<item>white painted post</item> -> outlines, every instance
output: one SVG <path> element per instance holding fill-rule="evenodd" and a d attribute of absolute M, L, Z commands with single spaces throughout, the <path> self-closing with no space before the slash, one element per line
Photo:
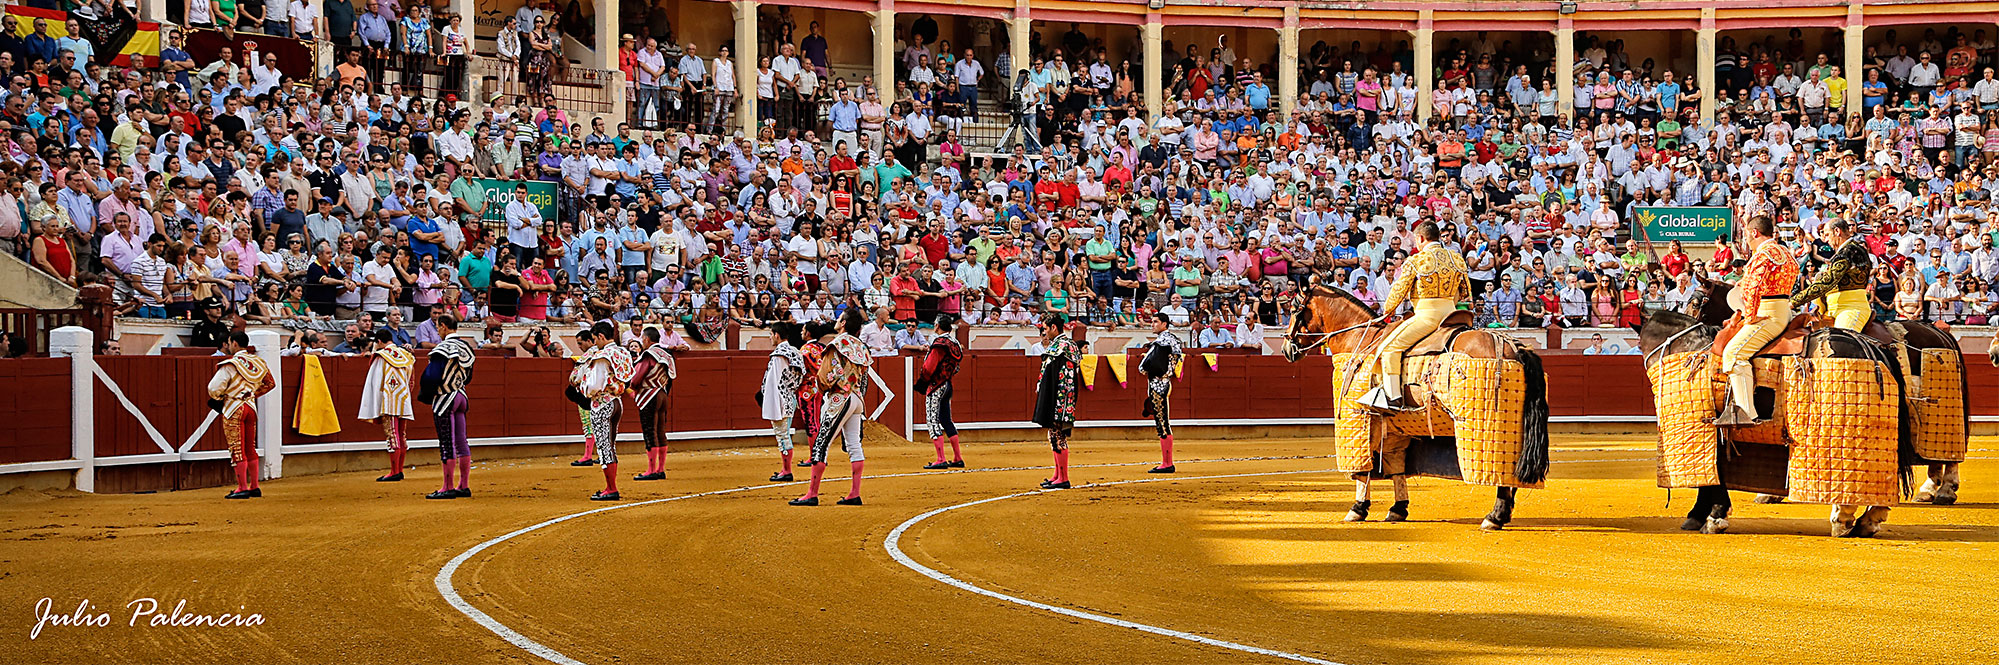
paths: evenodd
<path fill-rule="evenodd" d="M 282 466 L 283 462 L 282 441 L 285 420 L 282 405 L 282 398 L 286 386 L 282 369 L 280 352 L 284 344 L 284 337 L 275 331 L 267 330 L 256 330 L 249 333 L 250 342 L 259 358 L 267 364 L 274 386 L 272 390 L 259 398 L 256 405 L 257 417 L 256 434 L 262 460 L 262 479 L 273 479 L 282 477 Z"/>
<path fill-rule="evenodd" d="M 94 368 L 94 334 L 91 330 L 77 326 L 67 326 L 51 331 L 50 352 L 52 357 L 68 357 L 71 362 L 71 457 L 80 463 L 75 473 L 74 486 L 80 492 L 94 492 L 94 389 L 95 385 Z"/>
<path fill-rule="evenodd" d="M 917 397 L 914 387 L 914 356 L 903 356 L 904 371 L 905 405 L 904 411 L 905 427 L 905 438 L 916 441 L 916 434 L 914 429 L 913 404 Z M 927 418 L 927 405 L 926 407 L 926 420 Z"/>

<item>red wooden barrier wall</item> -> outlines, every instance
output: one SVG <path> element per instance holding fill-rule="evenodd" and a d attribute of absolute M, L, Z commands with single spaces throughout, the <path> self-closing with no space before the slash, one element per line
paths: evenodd
<path fill-rule="evenodd" d="M 0 428 L 0 464 L 37 461 L 65 460 L 70 458 L 71 419 L 70 361 L 60 358 L 20 358 L 0 362 L 0 414 L 5 414 L 5 426 Z"/>
<path fill-rule="evenodd" d="M 1326 357 L 1312 357 L 1295 364 L 1273 356 L 1224 355 L 1213 371 L 1199 355 L 1191 355 L 1173 394 L 1175 416 L 1183 419 L 1331 418 L 1331 363 Z M 580 435 L 575 409 L 561 394 L 571 364 L 569 360 L 481 357 L 474 373 L 470 434 L 476 438 Z M 0 464 L 68 459 L 69 362 L 63 358 L 0 361 L 0 409 L 10 426 L 0 429 Z M 766 355 L 753 352 L 702 352 L 678 360 L 679 377 L 669 397 L 669 425 L 673 432 L 764 429 L 753 395 L 760 385 Z M 174 448 L 179 446 L 207 417 L 205 386 L 216 360 L 208 357 L 102 356 L 96 361 Z M 1549 381 L 1552 416 L 1645 417 L 1652 413 L 1649 389 L 1637 356 L 1587 356 L 1563 354 L 1543 357 Z M 956 383 L 955 416 L 960 423 L 1027 421 L 1031 415 L 1039 359 L 1009 352 L 969 353 Z M 379 427 L 353 419 L 369 359 L 332 357 L 321 360 L 343 431 L 326 437 L 303 437 L 290 429 L 303 360 L 284 359 L 285 444 L 379 441 Z M 98 457 L 155 454 L 160 448 L 101 383 L 95 393 Z M 1128 361 L 1130 387 L 1120 388 L 1106 365 L 1100 366 L 1095 390 L 1084 390 L 1077 407 L 1082 420 L 1140 420 L 1143 392 L 1135 354 Z M 1981 354 L 1966 357 L 1973 414 L 1999 416 L 1999 371 Z M 907 395 L 902 357 L 877 360 L 877 372 L 896 395 L 882 412 L 881 422 L 900 431 Z M 211 427 L 192 450 L 225 449 L 219 428 Z M 410 437 L 435 438 L 421 404 Z M 625 416 L 622 431 L 638 432 L 635 409 Z M 921 400 L 910 402 L 916 423 L 922 421 Z M 871 387 L 869 408 L 882 397 Z"/>

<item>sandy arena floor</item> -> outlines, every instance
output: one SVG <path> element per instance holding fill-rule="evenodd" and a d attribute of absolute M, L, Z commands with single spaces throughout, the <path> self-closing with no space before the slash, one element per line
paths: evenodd
<path fill-rule="evenodd" d="M 897 540 L 907 566 L 884 543 L 898 527 L 933 510 L 1033 489 L 1048 459 L 1040 442 L 968 445 L 969 471 L 921 472 L 929 446 L 869 446 L 871 477 L 862 508 L 830 505 L 847 487 L 838 455 L 821 508 L 786 507 L 801 487 L 755 488 L 777 466 L 769 450 L 674 453 L 666 482 L 624 483 L 626 506 L 545 526 L 466 557 L 448 584 L 465 605 L 557 662 L 806 663 L 1282 663 L 1283 658 L 1187 640 L 1197 637 L 1333 663 L 1970 663 L 1999 661 L 1999 603 L 1984 585 L 1999 557 L 1999 439 L 1975 439 L 1959 506 L 1898 506 L 1878 540 L 1828 539 L 1824 506 L 1754 504 L 1738 493 L 1733 533 L 1711 537 L 1676 529 L 1693 493 L 1655 489 L 1650 439 L 1560 437 L 1548 490 L 1523 492 L 1513 528 L 1494 534 L 1476 530 L 1492 492 L 1436 479 L 1415 481 L 1411 524 L 1341 524 L 1352 483 L 1329 471 L 1323 443 L 1302 440 L 1182 441 L 1178 476 L 1144 475 L 1157 450 L 1149 441 L 1079 443 L 1073 460 L 1075 482 L 1147 481 L 1020 496 L 947 510 L 910 524 Z M 583 500 L 602 480 L 597 471 L 539 458 L 476 464 L 472 500 L 423 501 L 439 471 L 423 466 L 401 484 L 372 483 L 372 474 L 342 474 L 271 481 L 262 500 L 222 501 L 223 489 L 149 495 L 14 492 L 0 502 L 0 663 L 544 663 L 453 606 L 436 583 L 440 568 L 481 543 L 551 519 L 606 506 Z M 157 598 L 161 616 L 185 598 L 187 613 L 258 612 L 265 623 L 249 628 L 130 626 L 130 601 Z M 104 626 L 45 625 L 33 640 L 40 599 L 65 618 L 85 599 Z M 1177 632 L 1180 638 L 1056 614 L 1059 608 Z M 909 565 L 1044 608 L 951 586 Z M 1379 482 L 1377 508 L 1392 500 Z"/>

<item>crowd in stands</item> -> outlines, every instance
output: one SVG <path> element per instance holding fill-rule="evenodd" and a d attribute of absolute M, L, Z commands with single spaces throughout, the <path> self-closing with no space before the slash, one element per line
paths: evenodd
<path fill-rule="evenodd" d="M 348 0 L 328 0 L 325 17 L 263 13 L 264 30 L 333 39 L 343 63 L 305 81 L 281 76 L 253 51 L 190 55 L 182 28 L 168 25 L 158 67 L 117 66 L 83 39 L 0 30 L 0 246 L 65 282 L 108 281 L 125 316 L 235 319 L 288 324 L 322 339 L 364 324 L 416 331 L 440 311 L 490 323 L 667 322 L 708 338 L 725 326 L 833 317 L 854 306 L 880 312 L 899 331 L 951 312 L 976 325 L 1025 324 L 1051 310 L 1106 326 L 1144 325 L 1156 311 L 1198 329 L 1197 345 L 1249 345 L 1283 330 L 1301 287 L 1335 285 L 1373 304 L 1384 298 L 1417 223 L 1435 220 L 1472 268 L 1476 321 L 1497 328 L 1633 326 L 1648 309 L 1686 307 L 1704 280 L 1732 280 L 1743 246 L 1684 247 L 1634 234 L 1636 206 L 1729 206 L 1737 220 L 1771 215 L 1810 268 L 1828 253 L 1816 231 L 1829 218 L 1853 219 L 1878 258 L 1874 292 L 1880 314 L 1978 324 L 1992 316 L 1999 280 L 1999 91 L 1988 33 L 1887 31 L 1851 80 L 1824 48 L 1793 38 L 1721 44 L 1721 85 L 1712 90 L 1595 37 L 1581 37 L 1574 83 L 1548 80 L 1552 46 L 1465 38 L 1440 47 L 1428 121 L 1422 123 L 1408 46 L 1313 45 L 1304 56 L 1295 120 L 1279 120 L 1275 63 L 1255 63 L 1221 43 L 1169 50 L 1164 114 L 1146 117 L 1136 60 L 1116 59 L 1080 31 L 1036 36 L 1018 70 L 991 36 L 958 50 L 915 28 L 898 37 L 902 68 L 889 106 L 874 82 L 826 72 L 823 29 L 776 33 L 772 61 L 744 91 L 758 96 L 759 132 L 734 133 L 734 67 L 723 44 L 712 55 L 649 30 L 626 41 L 635 87 L 633 117 L 649 129 L 571 117 L 544 95 L 494 96 L 478 107 L 356 60 L 381 54 Z M 975 154 L 956 134 L 983 104 L 1017 122 L 997 152 Z M 394 38 L 449 44 L 429 8 L 379 0 L 360 14 L 421 25 Z M 552 14 L 531 4 L 509 18 L 498 57 L 520 59 Z M 558 194 L 551 217 L 521 188 L 488 192 L 477 178 L 550 182 Z M 1697 111 L 1709 93 L 1720 109 L 1710 124 Z M 1573 86 L 1574 107 L 1561 108 L 1555 85 Z M 1863 90 L 1861 107 L 1845 107 L 1848 86 Z"/>

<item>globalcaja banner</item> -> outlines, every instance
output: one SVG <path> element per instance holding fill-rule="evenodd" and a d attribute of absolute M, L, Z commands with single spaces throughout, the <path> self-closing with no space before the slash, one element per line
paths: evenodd
<path fill-rule="evenodd" d="M 556 183 L 547 181 L 531 180 L 526 181 L 476 178 L 472 181 L 484 190 L 489 203 L 483 220 L 491 228 L 504 228 L 506 205 L 514 200 L 515 185 L 525 183 L 528 191 L 528 201 L 538 207 L 544 220 L 549 221 L 557 220 Z"/>
<path fill-rule="evenodd" d="M 1725 207 L 1661 207 L 1636 207 L 1635 214 L 1638 229 L 1637 238 L 1658 242 L 1672 241 L 1709 243 L 1731 237 L 1733 232 L 1731 208 Z"/>

